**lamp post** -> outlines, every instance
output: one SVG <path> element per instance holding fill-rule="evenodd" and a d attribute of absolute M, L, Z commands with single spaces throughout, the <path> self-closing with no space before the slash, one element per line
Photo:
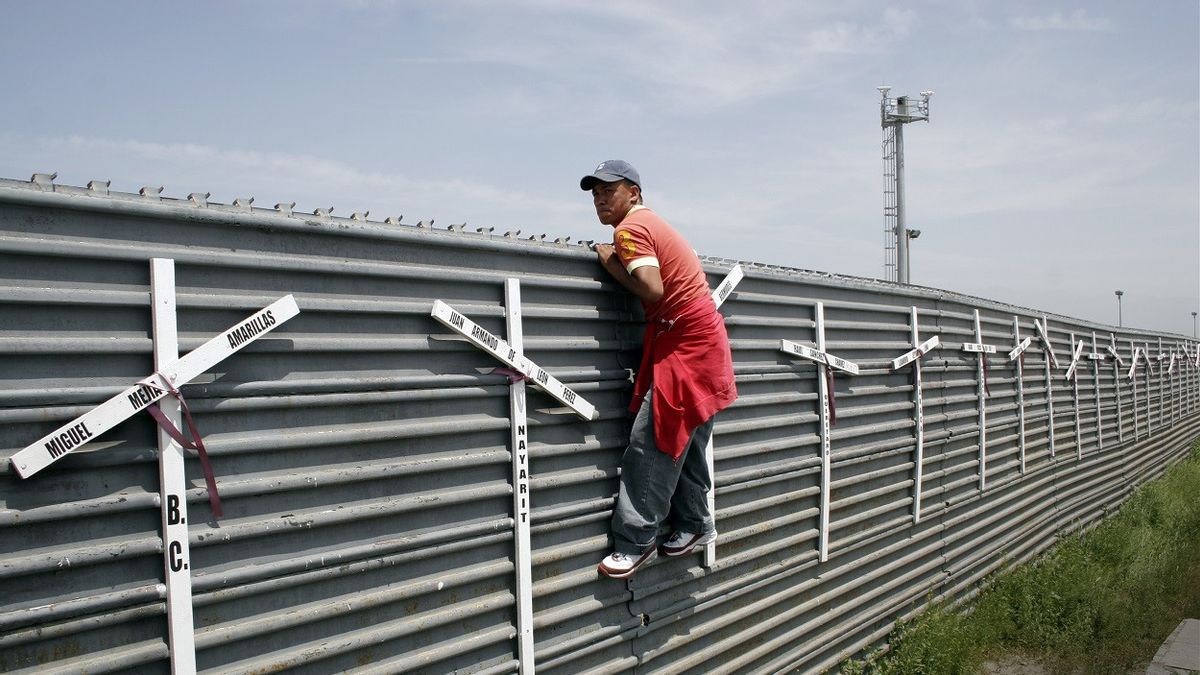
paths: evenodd
<path fill-rule="evenodd" d="M 1196 338 L 1197 336 L 1197 318 L 1198 312 L 1192 310 L 1191 315 L 1193 319 L 1193 337 Z"/>
<path fill-rule="evenodd" d="M 1124 291 L 1120 290 L 1115 290 L 1114 292 L 1117 298 L 1118 302 L 1118 326 L 1121 327 L 1123 326 L 1122 317 L 1122 312 L 1121 301 Z"/>
<path fill-rule="evenodd" d="M 929 121 L 929 100 L 934 91 L 923 91 L 919 100 L 904 96 L 893 98 L 889 96 L 890 86 L 876 87 L 881 95 L 881 124 L 883 131 L 883 153 L 885 184 L 885 270 L 890 280 L 905 284 L 909 283 L 908 243 L 910 239 L 905 221 L 903 125 L 915 121 Z"/>
<path fill-rule="evenodd" d="M 904 283 L 912 283 L 910 274 L 911 270 L 911 240 L 918 238 L 921 234 L 921 230 L 917 229 L 905 228 L 905 236 L 907 240 L 906 244 L 904 248 L 905 252 L 904 257 L 904 270 L 903 275 Z"/>

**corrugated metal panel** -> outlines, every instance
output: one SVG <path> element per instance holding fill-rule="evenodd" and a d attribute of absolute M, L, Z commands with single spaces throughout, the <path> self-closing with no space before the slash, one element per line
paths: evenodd
<path fill-rule="evenodd" d="M 1006 355 L 1020 336 L 1036 336 L 1032 311 L 939 291 L 746 263 L 746 278 L 725 305 L 741 398 L 719 418 L 714 437 L 719 559 L 706 570 L 699 555 L 656 563 L 625 583 L 598 577 L 628 423 L 629 369 L 636 368 L 640 331 L 636 310 L 581 247 L 210 203 L 0 180 L 0 456 L 8 456 L 152 372 L 148 260 L 175 259 L 181 354 L 286 293 L 295 294 L 302 314 L 183 388 L 216 466 L 226 517 L 212 522 L 200 469 L 189 464 L 190 545 L 197 666 L 205 672 L 516 672 L 518 666 L 507 382 L 495 361 L 429 318 L 432 302 L 442 299 L 496 335 L 504 336 L 504 279 L 520 278 L 526 355 L 599 408 L 599 420 L 582 422 L 539 391 L 529 393 L 535 662 L 539 672 L 761 672 L 821 670 L 876 641 L 929 595 L 968 597 L 978 581 L 1006 562 L 1034 557 L 1063 530 L 1092 524 L 1118 506 L 1135 486 L 1161 473 L 1200 432 L 1197 368 L 1129 379 L 1109 362 L 1080 362 L 1077 393 L 1063 378 L 1071 335 L 1105 344 L 1113 328 L 1051 315 L 1050 335 L 1060 366 L 1047 378 L 1039 342 L 1026 351 L 1022 378 Z M 39 672 L 162 672 L 169 668 L 154 426 L 139 414 L 92 445 L 28 479 L 0 470 L 0 670 Z M 835 377 L 836 425 L 831 429 L 828 559 L 821 563 L 822 452 L 817 366 L 779 351 L 779 340 L 816 344 L 816 303 L 822 303 L 827 351 L 859 364 L 860 373 Z M 922 339 L 938 334 L 942 345 L 922 360 L 924 438 L 919 523 L 915 523 L 917 464 L 912 369 L 891 370 L 891 360 L 912 348 L 909 321 L 915 305 Z M 987 371 L 986 434 L 979 433 L 979 357 L 960 348 L 975 341 L 974 310 L 980 310 L 981 342 L 997 346 Z M 1116 345 L 1128 364 L 1132 341 L 1157 351 L 1197 347 L 1180 336 L 1122 329 Z M 714 286 L 734 261 L 707 259 Z"/>

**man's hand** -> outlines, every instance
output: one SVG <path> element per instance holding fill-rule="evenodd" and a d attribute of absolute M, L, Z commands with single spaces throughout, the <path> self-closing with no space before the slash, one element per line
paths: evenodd
<path fill-rule="evenodd" d="M 595 249 L 599 263 L 607 269 L 609 264 L 609 260 L 615 253 L 614 247 L 612 244 L 602 243 L 596 243 Z"/>
<path fill-rule="evenodd" d="M 623 284 L 628 285 L 621 279 L 628 276 L 619 257 L 615 255 L 615 250 L 613 244 L 601 243 L 595 247 L 597 258 L 600 263 L 612 276 Z"/>
<path fill-rule="evenodd" d="M 645 302 L 651 303 L 658 302 L 662 297 L 664 292 L 659 267 L 644 266 L 637 268 L 632 276 L 626 270 L 619 256 L 614 255 L 615 251 L 612 244 L 596 244 L 595 248 L 598 260 L 608 273 L 623 286 Z"/>

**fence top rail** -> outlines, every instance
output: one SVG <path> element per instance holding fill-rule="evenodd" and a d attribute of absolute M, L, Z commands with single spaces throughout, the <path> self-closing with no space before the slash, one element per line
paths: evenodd
<path fill-rule="evenodd" d="M 570 237 L 552 238 L 545 234 L 523 237 L 515 233 L 493 234 L 494 228 L 467 228 L 465 223 L 434 229 L 433 220 L 410 224 L 401 222 L 403 217 L 389 217 L 382 221 L 368 219 L 369 212 L 353 212 L 349 217 L 333 216 L 333 208 L 317 209 L 312 213 L 295 213 L 293 204 L 278 204 L 273 208 L 254 207 L 252 197 L 235 199 L 232 205 L 211 201 L 209 193 L 191 193 L 185 198 L 162 197 L 163 187 L 145 187 L 137 193 L 111 191 L 107 181 L 92 181 L 85 187 L 54 183 L 57 174 L 38 173 L 28 181 L 0 177 L 0 204 L 35 206 L 104 213 L 226 224 L 338 236 L 417 241 L 435 245 L 511 251 L 515 246 L 536 254 L 562 258 L 592 259 L 591 241 L 570 242 Z M 897 283 L 871 278 L 720 257 L 701 255 L 700 259 L 708 272 L 723 273 L 740 264 L 747 277 L 807 284 L 824 287 L 874 291 L 883 295 L 903 297 L 920 309 L 941 309 L 939 303 L 955 303 L 995 313 L 1022 316 L 1030 320 L 1044 316 L 1051 321 L 1106 333 L 1118 333 L 1120 337 L 1183 339 L 1190 344 L 1196 340 L 1182 334 L 1112 326 L 942 289 Z"/>

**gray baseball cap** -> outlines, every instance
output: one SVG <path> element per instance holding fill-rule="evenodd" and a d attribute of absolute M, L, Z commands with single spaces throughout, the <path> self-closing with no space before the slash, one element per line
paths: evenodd
<path fill-rule="evenodd" d="M 614 182 L 626 179 L 641 187 L 640 177 L 636 169 L 626 161 L 620 160 L 606 160 L 598 165 L 592 174 L 583 177 L 580 182 L 581 190 L 590 191 L 596 182 Z"/>

